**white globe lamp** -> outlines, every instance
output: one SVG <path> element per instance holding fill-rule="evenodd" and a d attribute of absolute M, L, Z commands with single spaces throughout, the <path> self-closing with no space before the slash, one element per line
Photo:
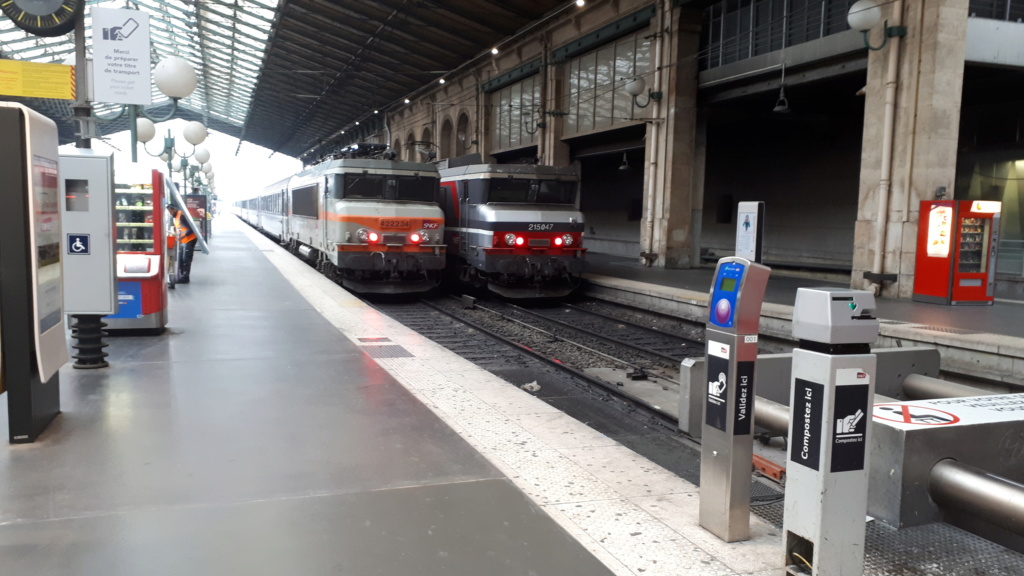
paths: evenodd
<path fill-rule="evenodd" d="M 187 123 L 183 130 L 183 135 L 186 141 L 195 146 L 196 146 L 204 142 L 208 135 L 207 128 L 200 122 L 196 121 L 192 121 Z"/>
<path fill-rule="evenodd" d="M 643 94 L 646 88 L 646 83 L 643 77 L 636 77 L 626 84 L 624 87 L 626 93 L 634 98 Z"/>
<path fill-rule="evenodd" d="M 170 98 L 175 99 L 187 98 L 195 89 L 197 85 L 197 78 L 195 70 L 187 60 L 178 56 L 170 56 L 158 63 L 153 72 L 154 83 L 161 92 Z"/>
<path fill-rule="evenodd" d="M 210 160 L 210 152 L 207 148 L 203 147 L 198 147 L 195 152 L 194 157 L 195 161 L 202 165 Z"/>
<path fill-rule="evenodd" d="M 146 143 L 150 142 L 156 135 L 156 128 L 154 123 L 147 118 L 138 118 L 136 121 L 136 130 L 137 140 Z"/>
<path fill-rule="evenodd" d="M 211 162 L 207 162 L 202 165 L 202 171 L 206 174 L 210 174 L 213 170 Z"/>
<path fill-rule="evenodd" d="M 882 17 L 881 8 L 872 0 L 858 0 L 849 8 L 847 19 L 851 29 L 863 32 L 871 29 L 879 23 Z"/>

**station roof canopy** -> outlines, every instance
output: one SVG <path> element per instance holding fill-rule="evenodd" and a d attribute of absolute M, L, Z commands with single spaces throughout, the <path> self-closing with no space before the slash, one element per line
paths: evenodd
<path fill-rule="evenodd" d="M 199 75 L 198 89 L 180 104 L 178 116 L 203 121 L 211 128 L 294 157 L 327 142 L 344 129 L 386 107 L 398 104 L 408 95 L 482 54 L 533 22 L 574 3 L 563 0 L 183 0 L 127 0 L 127 5 L 150 13 L 153 65 L 170 54 L 189 59 Z M 28 35 L 0 15 L 0 58 L 39 62 L 72 64 L 75 60 L 73 35 L 45 38 Z M 77 127 L 72 120 L 71 101 L 27 99 L 23 102 L 59 122 L 62 143 L 73 141 Z M 88 0 L 86 12 L 86 46 L 91 46 L 91 7 L 124 8 L 125 2 Z M 126 119 L 98 123 L 99 132 L 107 134 L 127 129 Z M 170 102 L 154 88 L 155 114 L 170 108 Z M 120 107 L 98 103 L 96 116 L 110 116 Z"/>

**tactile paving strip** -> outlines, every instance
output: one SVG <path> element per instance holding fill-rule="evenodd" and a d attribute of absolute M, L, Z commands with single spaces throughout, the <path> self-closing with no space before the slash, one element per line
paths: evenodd
<path fill-rule="evenodd" d="M 378 346 L 368 346 L 362 347 L 362 350 L 370 356 L 374 358 L 393 358 L 412 357 L 413 355 L 403 347 L 399 345 L 380 345 Z"/>
<path fill-rule="evenodd" d="M 947 333 L 960 335 L 979 334 L 979 332 L 970 330 L 955 328 L 920 325 L 915 327 L 916 329 L 928 331 Z"/>

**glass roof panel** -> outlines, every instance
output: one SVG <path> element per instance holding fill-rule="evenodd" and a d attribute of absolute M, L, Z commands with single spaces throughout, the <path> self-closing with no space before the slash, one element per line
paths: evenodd
<path fill-rule="evenodd" d="M 91 46 L 91 9 L 95 7 L 112 8 L 135 8 L 150 13 L 151 57 L 153 66 L 169 55 L 183 56 L 193 64 L 199 80 L 196 92 L 179 104 L 200 114 L 209 114 L 240 128 L 246 120 L 257 80 L 265 58 L 269 34 L 278 15 L 281 0 L 88 0 L 85 17 L 87 51 Z M 74 52 L 73 34 L 52 38 L 43 38 L 30 35 L 15 27 L 9 19 L 0 16 L 0 58 L 37 62 L 73 64 Z M 154 105 L 168 100 L 153 87 Z M 97 104 L 97 112 L 115 110 L 116 106 Z"/>

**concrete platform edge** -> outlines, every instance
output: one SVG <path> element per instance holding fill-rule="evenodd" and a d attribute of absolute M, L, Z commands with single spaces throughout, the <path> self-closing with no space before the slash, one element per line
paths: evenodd
<path fill-rule="evenodd" d="M 876 347 L 927 346 L 939 349 L 942 357 L 942 370 L 964 376 L 1005 382 L 1009 384 L 1024 385 L 1024 338 L 993 334 L 948 332 L 930 326 L 890 321 L 881 317 L 880 335 Z M 584 276 L 589 286 L 588 295 L 598 298 L 677 316 L 693 322 L 704 323 L 707 319 L 708 293 L 663 286 L 600 275 L 588 274 Z M 792 342 L 792 306 L 765 302 L 759 327 L 763 335 Z"/>

